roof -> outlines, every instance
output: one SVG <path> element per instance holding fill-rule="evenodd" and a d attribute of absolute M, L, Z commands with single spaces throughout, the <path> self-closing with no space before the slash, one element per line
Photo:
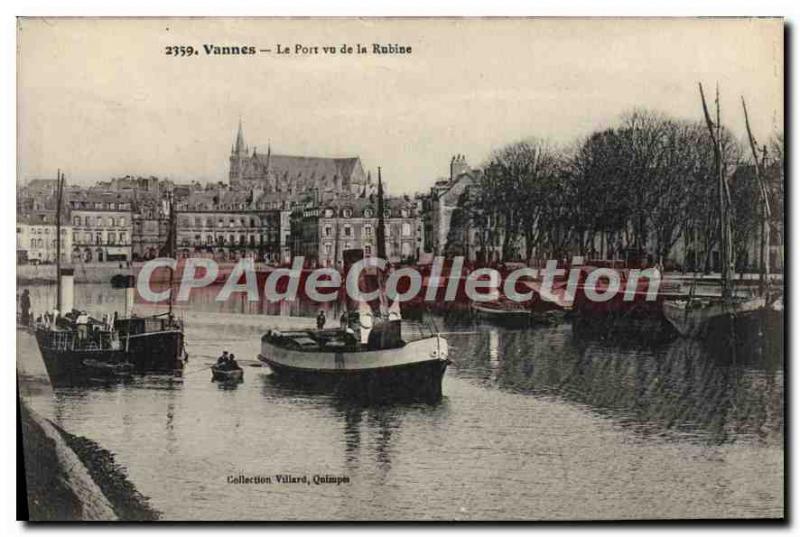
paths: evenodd
<path fill-rule="evenodd" d="M 54 178 L 50 179 L 40 179 L 33 179 L 27 182 L 24 186 L 31 189 L 55 189 L 57 186 L 57 179 Z"/>
<path fill-rule="evenodd" d="M 361 161 L 358 157 L 333 158 L 325 157 L 315 157 L 254 153 L 252 157 L 265 167 L 269 162 L 269 171 L 277 178 L 285 177 L 292 179 L 306 178 L 317 179 L 339 177 L 351 177 Z"/>
<path fill-rule="evenodd" d="M 44 225 L 55 226 L 56 222 L 55 211 L 40 211 L 38 212 L 23 214 L 17 214 L 17 223 L 23 225 Z M 62 225 L 68 225 L 69 221 L 66 214 L 62 214 L 61 221 L 62 219 Z"/>

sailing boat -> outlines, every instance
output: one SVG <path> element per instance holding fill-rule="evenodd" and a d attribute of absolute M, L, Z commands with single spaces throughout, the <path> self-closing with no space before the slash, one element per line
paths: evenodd
<path fill-rule="evenodd" d="M 721 127 L 719 113 L 719 92 L 717 87 L 716 101 L 716 123 L 711 119 L 701 84 L 699 84 L 701 98 L 705 120 L 714 148 L 715 173 L 717 181 L 720 216 L 719 236 L 721 260 L 721 296 L 698 298 L 691 296 L 687 299 L 677 300 L 664 300 L 662 307 L 663 315 L 681 335 L 689 337 L 699 337 L 707 335 L 712 332 L 715 325 L 729 325 L 735 319 L 755 314 L 764 309 L 767 303 L 767 292 L 762 288 L 761 294 L 754 296 L 739 296 L 731 279 L 733 272 L 731 214 L 731 203 L 722 158 Z M 759 163 L 756 155 L 757 175 L 760 179 Z M 768 204 L 767 200 L 764 196 L 761 203 Z M 766 192 L 762 186 L 762 194 L 766 197 Z M 752 142 L 748 121 L 748 133 Z M 764 214 L 768 214 L 768 206 Z"/>
<path fill-rule="evenodd" d="M 344 314 L 341 327 L 333 329 L 269 331 L 262 338 L 259 360 L 268 365 L 276 376 L 298 383 L 329 388 L 334 392 L 364 400 L 407 399 L 438 400 L 442 395 L 442 378 L 449 362 L 448 341 L 438 333 L 412 341 L 402 339 L 400 310 L 398 301 L 385 308 L 386 297 L 383 291 L 383 273 L 378 269 L 377 280 L 381 306 L 377 318 L 370 305 L 364 302 L 348 305 L 351 315 Z M 378 202 L 377 253 L 379 258 L 385 259 L 384 210 L 382 182 L 379 167 L 378 184 Z M 363 252 L 347 250 L 345 260 L 354 260 L 357 252 L 363 259 Z"/>

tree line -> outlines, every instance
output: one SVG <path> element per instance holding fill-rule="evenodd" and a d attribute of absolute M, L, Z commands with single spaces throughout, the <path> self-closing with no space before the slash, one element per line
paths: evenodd
<path fill-rule="evenodd" d="M 719 242 L 719 188 L 714 166 L 714 148 L 703 123 L 676 119 L 645 110 L 634 110 L 622 116 L 617 126 L 594 132 L 570 147 L 557 147 L 540 138 L 514 143 L 494 151 L 473 186 L 464 192 L 452 217 L 447 249 L 450 254 L 465 254 L 469 244 L 480 261 L 530 261 L 566 258 L 574 254 L 595 258 L 600 250 L 612 253 L 613 258 L 629 260 L 647 258 L 651 261 L 668 261 L 674 246 L 682 239 L 689 255 L 683 270 L 711 271 L 713 267 L 712 253 Z M 737 270 L 744 270 L 759 260 L 748 259 L 747 246 L 762 225 L 760 194 L 752 156 L 727 129 L 721 128 L 722 162 L 732 207 L 733 251 Z M 767 175 L 772 212 L 771 225 L 775 230 L 783 220 L 783 135 L 777 133 L 763 148 L 763 171 Z"/>

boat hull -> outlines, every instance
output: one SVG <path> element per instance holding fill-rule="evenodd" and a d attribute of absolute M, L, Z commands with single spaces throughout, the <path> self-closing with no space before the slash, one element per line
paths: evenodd
<path fill-rule="evenodd" d="M 126 358 L 133 364 L 136 372 L 140 374 L 149 373 L 173 373 L 182 369 L 183 363 L 184 335 L 181 330 L 164 330 L 166 331 L 149 332 L 131 335 L 127 344 Z M 126 336 L 122 335 L 120 340 L 126 345 Z"/>
<path fill-rule="evenodd" d="M 448 364 L 446 339 L 437 336 L 408 343 L 399 348 L 375 351 L 337 352 L 313 351 L 309 352 L 284 348 L 273 344 L 267 340 L 262 340 L 262 349 L 259 360 L 268 365 L 276 377 L 280 380 L 352 398 L 370 401 L 393 400 L 409 400 L 436 401 L 442 397 L 442 380 Z"/>
<path fill-rule="evenodd" d="M 228 382 L 237 383 L 243 381 L 243 370 L 240 369 L 230 370 L 219 369 L 215 367 L 212 367 L 212 381 L 221 382 Z"/>
<path fill-rule="evenodd" d="M 687 337 L 708 337 L 731 328 L 732 322 L 737 319 L 742 320 L 754 315 L 763 310 L 766 305 L 765 297 L 755 297 L 749 299 L 728 303 L 718 300 L 709 301 L 709 303 L 692 308 L 686 307 L 686 301 L 664 301 L 662 310 L 665 318 L 675 329 L 681 335 Z"/>
<path fill-rule="evenodd" d="M 93 350 L 79 351 L 54 349 L 43 344 L 44 335 L 38 331 L 36 335 L 44 363 L 52 386 L 57 387 L 88 385 L 98 381 L 105 382 L 115 382 L 128 377 L 129 375 L 115 375 L 113 370 L 104 371 L 92 364 L 102 363 L 111 364 L 127 364 L 124 350 Z"/>
<path fill-rule="evenodd" d="M 494 324 L 510 327 L 524 327 L 530 325 L 533 320 L 531 311 L 522 308 L 512 309 L 495 308 L 479 304 L 472 304 L 471 309 L 472 313 L 475 318 L 484 320 Z"/>

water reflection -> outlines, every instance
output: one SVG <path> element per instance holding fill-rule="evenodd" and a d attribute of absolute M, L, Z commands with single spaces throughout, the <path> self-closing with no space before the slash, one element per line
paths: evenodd
<path fill-rule="evenodd" d="M 675 433 L 697 435 L 712 443 L 728 442 L 743 435 L 763 440 L 782 441 L 783 409 L 782 346 L 765 344 L 781 338 L 773 334 L 756 346 L 741 345 L 735 355 L 720 354 L 718 349 L 693 340 L 673 337 L 668 341 L 654 342 L 645 335 L 653 328 L 644 326 L 645 332 L 622 333 L 574 322 L 528 330 L 512 330 L 483 326 L 486 335 L 475 336 L 469 335 L 450 337 L 458 349 L 456 366 L 459 376 L 476 380 L 486 385 L 525 394 L 559 397 L 585 405 L 645 434 Z M 450 325 L 451 329 L 465 329 L 463 325 Z"/>

